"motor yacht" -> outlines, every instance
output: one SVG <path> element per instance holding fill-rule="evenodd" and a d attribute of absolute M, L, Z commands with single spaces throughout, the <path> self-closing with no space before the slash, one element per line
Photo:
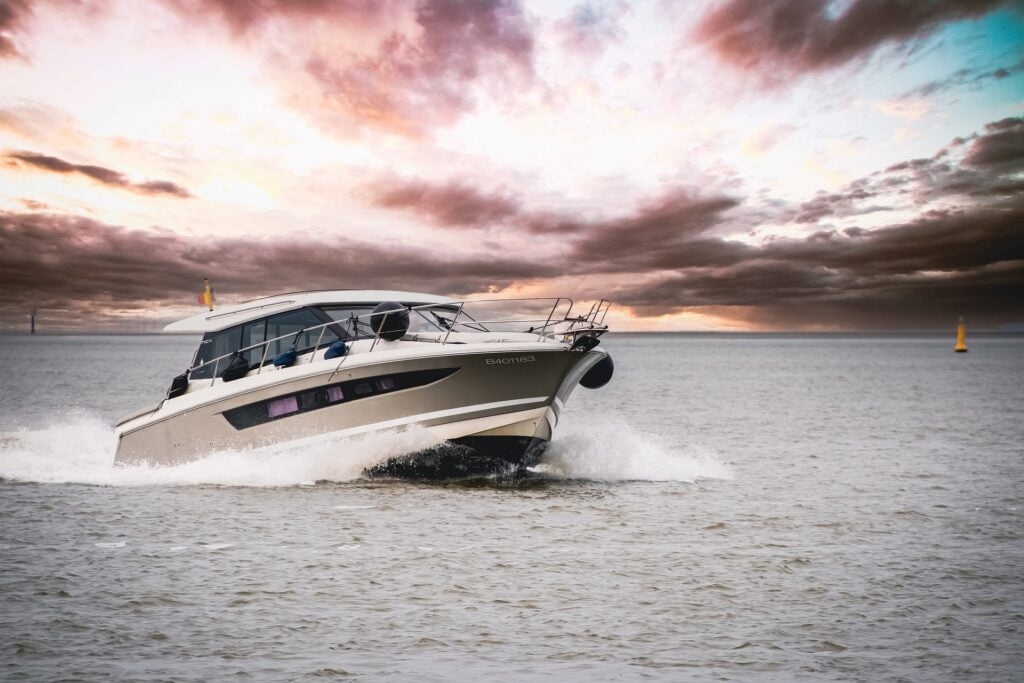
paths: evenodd
<path fill-rule="evenodd" d="M 281 294 L 205 312 L 165 326 L 164 332 L 203 335 L 188 371 L 176 377 L 161 403 L 123 418 L 116 426 L 116 463 L 178 464 L 221 450 L 304 445 L 378 431 L 422 427 L 437 439 L 440 446 L 394 458 L 369 469 L 369 476 L 458 477 L 507 472 L 534 465 L 551 439 L 568 397 L 578 384 L 597 389 L 610 381 L 614 368 L 610 355 L 598 347 L 609 305 L 605 299 L 593 304 L 582 315 L 574 315 L 570 299 L 505 299 L 464 301 L 414 292 L 337 290 Z"/>

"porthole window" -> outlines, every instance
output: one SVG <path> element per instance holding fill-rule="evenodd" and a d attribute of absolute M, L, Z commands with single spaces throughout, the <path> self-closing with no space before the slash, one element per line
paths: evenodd
<path fill-rule="evenodd" d="M 227 410 L 223 414 L 226 420 L 236 429 L 244 429 L 291 416 L 385 393 L 424 386 L 441 380 L 455 373 L 459 368 L 438 369 L 415 371 L 348 381 L 308 390 L 279 396 Z"/>

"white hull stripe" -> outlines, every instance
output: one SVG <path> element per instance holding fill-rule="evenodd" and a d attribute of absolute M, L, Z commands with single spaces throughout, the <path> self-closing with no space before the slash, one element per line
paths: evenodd
<path fill-rule="evenodd" d="M 547 400 L 546 396 L 509 400 L 474 405 L 425 413 L 333 431 L 274 444 L 271 448 L 288 447 L 298 447 L 310 445 L 342 436 L 350 436 L 385 429 L 413 424 L 448 417 L 495 409 L 543 402 Z"/>

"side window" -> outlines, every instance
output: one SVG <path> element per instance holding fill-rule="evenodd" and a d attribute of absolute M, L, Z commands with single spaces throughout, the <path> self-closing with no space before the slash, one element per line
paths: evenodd
<path fill-rule="evenodd" d="M 231 353 L 241 347 L 242 335 L 242 326 L 238 326 L 225 330 L 205 334 L 196 354 L 193 367 L 205 362 Z M 196 379 L 213 377 L 214 364 L 210 363 L 190 373 L 190 377 Z M 226 367 L 223 360 L 219 365 L 218 372 Z"/>
<path fill-rule="evenodd" d="M 323 321 L 310 309 L 302 309 L 268 317 L 266 327 L 266 339 L 272 339 L 285 335 L 294 335 L 305 328 L 323 325 Z M 329 326 L 305 332 L 298 336 L 287 336 L 271 343 L 267 356 L 268 361 L 291 347 L 294 341 L 296 349 L 300 351 L 312 349 L 320 339 L 320 345 L 324 346 L 338 339 L 336 335 Z"/>
<path fill-rule="evenodd" d="M 242 327 L 241 344 L 241 348 L 249 347 L 255 344 L 259 344 L 266 340 L 266 319 L 261 319 L 246 324 Z M 244 354 L 250 366 L 254 366 L 260 363 L 263 357 L 263 346 L 259 346 L 244 352 Z M 267 355 L 269 359 L 273 359 L 268 350 Z"/>
<path fill-rule="evenodd" d="M 323 307 L 322 310 L 332 319 L 339 322 L 339 326 L 347 335 L 349 340 L 372 335 L 369 316 L 372 312 L 372 307 L 364 306 L 337 306 L 335 307 Z"/>
<path fill-rule="evenodd" d="M 435 308 L 417 308 L 410 313 L 410 332 L 429 332 L 448 331 L 457 312 L 447 308 L 437 307 Z M 464 315 L 460 317 L 460 322 L 465 322 L 469 319 Z"/>

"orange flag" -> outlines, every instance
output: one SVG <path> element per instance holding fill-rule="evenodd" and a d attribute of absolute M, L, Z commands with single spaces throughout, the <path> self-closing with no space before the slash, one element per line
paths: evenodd
<path fill-rule="evenodd" d="M 208 310 L 213 311 L 213 305 L 216 299 L 214 292 L 209 283 L 209 280 L 204 278 L 204 291 L 197 295 L 197 300 L 200 305 L 204 305 L 208 307 Z"/>

